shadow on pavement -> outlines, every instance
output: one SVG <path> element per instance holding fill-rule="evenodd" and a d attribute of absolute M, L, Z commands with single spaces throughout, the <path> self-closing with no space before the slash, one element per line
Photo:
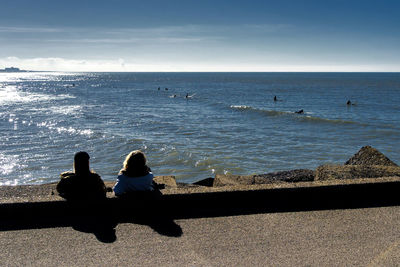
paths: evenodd
<path fill-rule="evenodd" d="M 130 223 L 146 225 L 150 227 L 159 234 L 171 237 L 180 237 L 182 234 L 182 229 L 165 210 L 160 200 L 141 195 L 122 199 L 108 199 L 103 203 L 89 203 L 61 201 L 38 202 L 26 203 L 0 204 L 0 231 L 61 227 L 71 227 L 75 230 L 87 233 L 93 233 L 99 241 L 106 243 L 112 243 L 117 239 L 115 231 L 115 227 L 120 223 Z"/>
<path fill-rule="evenodd" d="M 400 182 L 387 182 L 385 183 L 357 184 L 313 187 L 286 188 L 249 191 L 221 192 L 169 195 L 164 195 L 155 199 L 131 198 L 127 199 L 109 198 L 102 207 L 95 209 L 91 208 L 75 207 L 64 201 L 0 204 L 0 231 L 56 227 L 72 227 L 78 231 L 94 233 L 101 242 L 112 242 L 116 240 L 115 227 L 118 223 L 131 223 L 147 225 L 159 234 L 174 237 L 182 236 L 182 228 L 173 221 L 179 219 L 230 216 L 265 213 L 309 211 L 315 210 L 348 209 L 396 206 L 400 204 Z"/>

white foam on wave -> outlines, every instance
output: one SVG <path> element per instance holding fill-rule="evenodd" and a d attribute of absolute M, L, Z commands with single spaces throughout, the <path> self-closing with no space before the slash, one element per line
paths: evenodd
<path fill-rule="evenodd" d="M 231 105 L 230 108 L 242 110 L 250 109 L 252 108 L 251 106 L 241 105 Z"/>
<path fill-rule="evenodd" d="M 78 134 L 80 135 L 91 136 L 93 133 L 93 131 L 89 129 L 82 130 L 73 128 L 71 127 L 65 128 L 67 127 L 56 127 L 57 132 L 60 133 Z"/>
<path fill-rule="evenodd" d="M 53 121 L 46 121 L 37 124 L 38 127 L 45 127 L 49 129 L 58 133 L 66 133 L 72 135 L 81 135 L 88 136 L 88 137 L 92 136 L 94 132 L 90 129 L 76 129 L 72 127 L 67 127 L 57 126 L 57 123 Z"/>
<path fill-rule="evenodd" d="M 17 179 L 11 179 L 4 181 L 5 182 L 0 181 L 0 186 L 15 186 L 19 184 L 19 180 Z"/>
<path fill-rule="evenodd" d="M 296 117 L 297 119 L 308 122 L 320 123 L 339 124 L 357 124 L 356 122 L 352 121 L 345 120 L 341 119 L 337 119 L 325 118 L 308 115 L 304 116 L 300 116 Z M 308 114 L 307 112 L 306 114 Z M 311 112 L 310 114 L 312 114 Z M 360 124 L 359 122 L 358 124 Z"/>
<path fill-rule="evenodd" d="M 255 108 L 250 106 L 242 105 L 231 105 L 230 107 L 237 110 L 244 111 L 252 111 L 267 115 L 268 116 L 288 116 L 291 118 L 298 120 L 307 122 L 320 123 L 343 124 L 354 124 L 357 122 L 339 119 L 324 118 L 322 117 L 314 116 L 314 112 L 305 111 L 304 114 L 296 114 L 295 112 L 291 111 L 284 111 L 270 110 L 259 108 Z"/>
<path fill-rule="evenodd" d="M 73 105 L 69 106 L 54 106 L 50 108 L 50 111 L 56 114 L 58 114 L 69 115 L 78 113 L 82 108 L 80 105 Z"/>
<path fill-rule="evenodd" d="M 235 109 L 241 111 L 252 111 L 268 115 L 269 116 L 275 116 L 292 114 L 293 112 L 288 111 L 284 111 L 268 110 L 245 105 L 231 105 L 230 108 Z"/>

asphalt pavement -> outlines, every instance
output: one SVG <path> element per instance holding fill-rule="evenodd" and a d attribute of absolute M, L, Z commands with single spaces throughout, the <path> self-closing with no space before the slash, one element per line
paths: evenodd
<path fill-rule="evenodd" d="M 200 192 L 188 193 L 187 189 L 167 192 L 162 198 L 143 206 L 143 198 L 123 200 L 110 197 L 100 209 L 71 205 L 54 194 L 54 185 L 10 187 L 0 187 L 0 266 L 400 266 L 400 201 L 398 194 L 400 187 L 399 177 L 390 179 L 316 184 L 277 185 L 255 188 L 251 187 L 229 190 L 204 189 Z"/>
<path fill-rule="evenodd" d="M 102 242 L 93 233 L 75 229 L 71 226 L 16 230 L 0 231 L 0 241 L 1 247 L 0 266 L 398 266 L 400 262 L 400 206 L 354 209 L 289 212 L 280 212 L 248 215 L 186 219 L 177 219 L 173 221 L 182 231 L 181 236 L 170 236 L 160 233 L 146 223 L 119 223 L 115 229 L 115 240 L 108 243 Z"/>

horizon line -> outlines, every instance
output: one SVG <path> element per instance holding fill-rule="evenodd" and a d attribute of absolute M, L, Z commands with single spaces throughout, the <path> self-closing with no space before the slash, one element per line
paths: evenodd
<path fill-rule="evenodd" d="M 20 69 L 20 71 L 8 72 L 3 69 L 0 69 L 0 73 L 20 73 L 25 72 L 23 73 L 36 72 L 54 72 L 77 73 L 400 73 L 400 71 L 338 71 L 289 71 L 291 70 L 285 71 L 227 71 L 223 70 L 217 71 L 164 71 L 160 70 L 156 71 L 84 71 L 76 70 L 78 71 L 64 70 L 30 70 Z"/>
<path fill-rule="evenodd" d="M 0 73 L 10 73 L 33 72 L 54 72 L 77 73 L 400 73 L 400 71 L 390 71 L 368 70 L 361 71 L 353 70 L 326 70 L 322 71 L 304 70 L 301 71 L 297 70 L 276 70 L 278 71 L 268 70 L 214 70 L 210 71 L 204 70 L 187 70 L 189 71 L 181 70 L 157 70 L 151 71 L 147 70 L 143 71 L 137 70 L 136 71 L 124 70 L 78 70 L 74 71 L 70 70 L 45 70 L 23 69 L 18 67 L 12 66 L 10 67 L 5 67 L 2 69 L 0 69 Z M 16 69 L 16 71 L 6 71 L 6 69 Z"/>

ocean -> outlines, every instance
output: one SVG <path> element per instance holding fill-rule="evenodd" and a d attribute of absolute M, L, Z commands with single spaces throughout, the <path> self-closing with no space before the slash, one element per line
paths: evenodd
<path fill-rule="evenodd" d="M 141 149 L 147 156 L 149 165 L 155 175 L 174 175 L 179 182 L 192 182 L 219 174 L 260 174 L 278 171 L 302 168 L 314 169 L 323 164 L 342 164 L 363 146 L 370 145 L 378 149 L 396 163 L 400 163 L 400 73 L 85 73 L 28 72 L 24 73 L 0 73 L 0 185 L 40 184 L 58 181 L 60 172 L 72 170 L 73 156 L 78 151 L 87 151 L 91 157 L 91 167 L 107 181 L 115 180 L 125 157 L 132 150 Z M 303 114 L 294 113 L 302 108 Z M 353 105 L 345 104 L 349 99 Z"/>

